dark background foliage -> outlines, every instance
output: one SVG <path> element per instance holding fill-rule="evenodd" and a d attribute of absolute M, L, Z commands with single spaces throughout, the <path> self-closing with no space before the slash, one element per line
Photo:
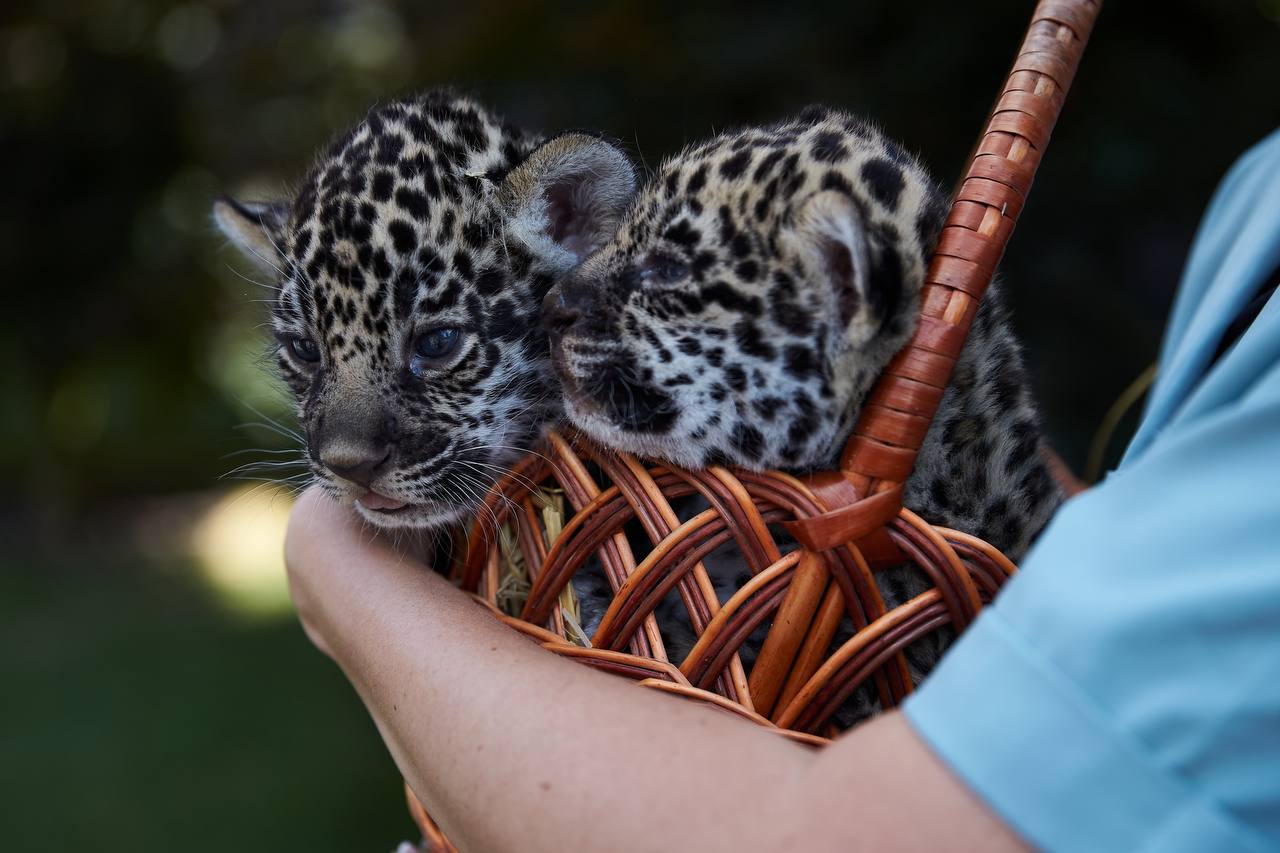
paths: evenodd
<path fill-rule="evenodd" d="M 0 237 L 4 295 L 0 337 L 0 471 L 9 487 L 0 497 L 0 753 L 8 766 L 0 778 L 0 835 L 32 850 L 91 843 L 106 849 L 388 848 L 406 833 L 393 771 L 339 675 L 310 652 L 289 620 L 249 618 L 218 602 L 182 542 L 224 485 L 230 451 L 288 446 L 266 428 L 241 426 L 288 412 L 261 363 L 262 292 L 208 223 L 209 200 L 221 190 L 266 198 L 302 174 L 314 149 L 380 99 L 443 83 L 466 88 L 517 122 L 542 129 L 593 128 L 612 134 L 649 166 L 716 128 L 780 117 L 818 100 L 872 115 L 949 181 L 961 166 L 1019 39 L 1031 2 L 856 0 L 834 3 L 388 3 L 220 0 L 176 4 L 151 0 L 11 0 L 0 13 L 0 151 L 4 168 Z M 1108 3 L 1003 268 L 1054 443 L 1077 469 L 1092 431 L 1117 393 L 1152 359 L 1195 224 L 1219 176 L 1237 155 L 1280 123 L 1280 0 L 1174 0 L 1168 3 Z"/>

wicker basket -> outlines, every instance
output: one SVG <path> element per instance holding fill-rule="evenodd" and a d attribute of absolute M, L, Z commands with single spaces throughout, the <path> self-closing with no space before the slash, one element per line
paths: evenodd
<path fill-rule="evenodd" d="M 800 478 L 777 472 L 760 474 L 721 468 L 687 471 L 604 450 L 575 434 L 555 434 L 493 489 L 454 568 L 454 578 L 506 623 L 550 651 L 653 688 L 713 705 L 807 744 L 821 745 L 833 732 L 828 721 L 841 702 L 868 679 L 885 709 L 899 704 L 913 689 L 902 651 L 913 642 L 947 625 L 962 631 L 1016 569 L 991 545 L 966 533 L 932 526 L 901 505 L 902 491 L 987 286 L 1007 244 L 1099 10 L 1101 0 L 1040 0 L 1010 73 L 961 180 L 926 277 L 917 334 L 882 374 L 842 455 L 841 469 Z M 575 572 L 596 556 L 616 595 L 588 647 L 570 642 L 562 592 Z M 653 610 L 671 592 L 679 595 L 698 640 L 682 661 L 668 661 Z M 935 586 L 899 607 L 887 609 L 872 575 L 877 568 L 906 561 L 919 565 Z M 721 605 L 701 561 L 733 539 L 752 577 Z M 498 608 L 504 563 L 516 552 L 527 574 L 529 591 L 517 617 Z M 540 492 L 553 488 L 572 511 L 559 531 L 547 529 Z M 410 792 L 410 808 L 431 849 L 453 849 Z M 767 623 L 767 634 L 748 676 L 737 654 L 748 636 Z M 707 508 L 681 520 L 671 502 L 696 493 Z M 830 647 L 845 616 L 857 630 L 833 652 Z M 799 547 L 784 553 L 769 527 L 784 529 Z M 641 555 L 633 549 L 637 524 L 652 546 Z M 507 536 L 497 536 L 494 520 L 506 526 Z"/>

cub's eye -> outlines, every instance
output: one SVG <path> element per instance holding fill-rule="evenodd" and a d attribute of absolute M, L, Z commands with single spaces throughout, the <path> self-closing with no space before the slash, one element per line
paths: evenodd
<path fill-rule="evenodd" d="M 411 356 L 411 370 L 417 375 L 429 362 L 437 362 L 451 354 L 457 347 L 462 337 L 460 330 L 452 327 L 447 327 L 425 331 L 415 339 Z"/>
<path fill-rule="evenodd" d="M 310 363 L 319 362 L 320 356 L 318 345 L 312 338 L 300 336 L 289 336 L 286 340 L 286 345 L 291 355 L 301 362 Z"/>
<path fill-rule="evenodd" d="M 686 277 L 689 269 L 683 264 L 667 256 L 651 256 L 641 265 L 638 276 L 641 282 L 673 283 Z"/>

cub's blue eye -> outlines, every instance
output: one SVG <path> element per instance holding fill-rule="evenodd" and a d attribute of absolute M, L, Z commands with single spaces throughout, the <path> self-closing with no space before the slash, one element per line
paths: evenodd
<path fill-rule="evenodd" d="M 638 276 L 642 282 L 657 282 L 670 284 L 685 278 L 688 274 L 688 268 L 680 262 L 666 256 L 653 256 L 646 259 L 639 269 Z"/>
<path fill-rule="evenodd" d="M 310 363 L 318 362 L 320 358 L 319 348 L 316 342 L 310 338 L 301 336 L 289 336 L 286 341 L 286 345 L 292 355 L 301 362 Z"/>
<path fill-rule="evenodd" d="M 415 341 L 412 354 L 415 362 L 419 360 L 426 361 L 437 361 L 448 356 L 455 350 L 462 337 L 459 329 L 450 327 L 427 330 L 419 335 Z"/>

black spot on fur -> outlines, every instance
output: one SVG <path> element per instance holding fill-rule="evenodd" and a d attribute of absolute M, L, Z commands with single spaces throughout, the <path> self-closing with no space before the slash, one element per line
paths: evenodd
<path fill-rule="evenodd" d="M 701 236 L 697 229 L 693 228 L 686 219 L 682 219 L 665 229 L 664 238 L 683 247 L 687 248 L 697 245 Z"/>
<path fill-rule="evenodd" d="M 760 456 L 764 448 L 764 439 L 759 430 L 745 423 L 739 423 L 734 429 L 731 440 L 734 447 L 747 459 L 755 459 Z"/>
<path fill-rule="evenodd" d="M 723 162 L 720 167 L 720 172 L 721 176 L 729 180 L 734 180 L 742 175 L 750 163 L 751 158 L 751 154 L 750 150 L 742 150 Z"/>
<path fill-rule="evenodd" d="M 762 305 L 760 299 L 752 295 L 747 295 L 723 282 L 715 282 L 702 288 L 701 294 L 705 302 L 718 304 L 727 310 L 748 314 L 752 316 L 760 316 Z"/>
<path fill-rule="evenodd" d="M 495 295 L 503 289 L 505 284 L 505 279 L 501 271 L 495 268 L 486 268 L 480 272 L 476 279 L 476 288 L 479 293 L 487 298 Z"/>
<path fill-rule="evenodd" d="M 744 319 L 735 324 L 734 329 L 735 340 L 739 348 L 744 354 L 765 360 L 773 360 L 776 356 L 776 350 L 774 346 L 765 340 L 758 325 L 752 321 Z"/>
<path fill-rule="evenodd" d="M 378 148 L 376 157 L 378 162 L 385 165 L 390 165 L 396 163 L 404 147 L 404 139 L 398 135 L 387 135 L 381 137 L 378 142 Z"/>
<path fill-rule="evenodd" d="M 600 369 L 596 380 L 593 384 L 594 397 L 603 406 L 615 424 L 625 430 L 660 434 L 669 431 L 679 414 L 673 399 L 667 394 L 650 383 L 634 381 L 635 367 L 633 362 L 619 358 L 605 363 Z"/>
<path fill-rule="evenodd" d="M 774 323 L 789 333 L 799 336 L 808 336 L 812 329 L 812 318 L 806 310 L 791 299 L 790 287 L 775 282 L 768 292 L 767 297 L 769 302 L 770 316 Z"/>
<path fill-rule="evenodd" d="M 417 283 L 412 273 L 407 269 L 401 269 L 394 281 L 393 294 L 393 300 L 396 317 L 402 320 L 410 316 L 417 292 Z"/>
<path fill-rule="evenodd" d="M 773 396 L 766 396 L 753 401 L 752 406 L 757 415 L 763 420 L 767 422 L 773 421 L 780 409 L 785 406 L 785 401 L 779 397 Z"/>
<path fill-rule="evenodd" d="M 706 165 L 700 165 L 690 176 L 686 184 L 686 193 L 692 195 L 696 194 L 705 186 L 706 178 Z"/>
<path fill-rule="evenodd" d="M 695 280 L 701 280 L 706 271 L 715 264 L 716 258 L 714 254 L 708 251 L 703 251 L 695 255 L 691 268 L 692 273 Z"/>
<path fill-rule="evenodd" d="M 753 180 L 757 182 L 763 181 L 769 174 L 782 158 L 785 154 L 784 150 L 780 148 L 771 152 L 763 158 L 757 166 L 753 174 Z"/>
<path fill-rule="evenodd" d="M 772 203 L 776 195 L 778 186 L 778 178 L 772 178 L 765 186 L 755 204 L 753 210 L 753 214 L 756 221 L 763 223 L 767 217 Z"/>
<path fill-rule="evenodd" d="M 416 232 L 409 223 L 401 219 L 394 219 L 387 226 L 388 233 L 392 238 L 396 251 L 402 255 L 407 255 L 411 253 L 417 240 Z"/>
<path fill-rule="evenodd" d="M 434 278 L 438 276 L 444 269 L 444 262 L 435 251 L 428 246 L 420 246 L 417 256 L 417 261 L 421 272 L 425 277 Z"/>
<path fill-rule="evenodd" d="M 738 230 L 733 221 L 732 215 L 727 205 L 721 205 L 718 210 L 719 230 L 719 236 L 720 242 L 726 245 L 730 244 L 738 234 Z"/>
<path fill-rule="evenodd" d="M 896 251 L 890 247 L 883 247 L 878 251 L 872 251 L 868 279 L 868 297 L 874 316 L 878 317 L 882 324 L 895 314 L 902 296 L 903 280 L 903 271 L 901 261 Z"/>
<path fill-rule="evenodd" d="M 430 297 L 423 300 L 421 307 L 422 313 L 429 316 L 437 314 L 455 306 L 461 295 L 462 286 L 456 278 L 450 276 L 442 288 Z"/>
<path fill-rule="evenodd" d="M 711 448 L 705 455 L 702 461 L 702 467 L 706 468 L 731 466 L 734 462 L 719 448 Z"/>
<path fill-rule="evenodd" d="M 889 160 L 882 158 L 875 158 L 864 163 L 861 169 L 861 176 L 875 199 L 890 210 L 896 210 L 904 185 L 904 179 L 900 168 Z"/>
<path fill-rule="evenodd" d="M 453 263 L 453 267 L 458 274 L 465 279 L 471 279 L 474 273 L 470 256 L 464 252 L 460 251 L 454 254 Z"/>
<path fill-rule="evenodd" d="M 838 172 L 834 171 L 829 171 L 824 174 L 820 186 L 823 191 L 830 190 L 838 192 L 853 199 L 854 195 L 852 185 L 846 177 Z"/>
<path fill-rule="evenodd" d="M 917 236 L 925 252 L 930 252 L 935 246 L 943 226 L 946 214 L 946 207 L 942 197 L 937 194 L 932 194 L 918 216 L 916 224 Z"/>
<path fill-rule="evenodd" d="M 1033 422 L 1021 420 L 1014 424 L 1008 435 L 1014 443 L 1005 464 L 1005 475 L 1012 475 L 1020 468 L 1035 458 L 1039 452 L 1039 433 Z"/>
<path fill-rule="evenodd" d="M 504 298 L 495 300 L 490 306 L 490 312 L 486 326 L 486 336 L 490 338 L 509 342 L 519 339 L 525 335 L 529 326 L 523 322 L 523 318 L 517 309 L 515 302 L 510 299 Z"/>
<path fill-rule="evenodd" d="M 829 131 L 823 131 L 814 137 L 811 153 L 814 158 L 820 162 L 834 163 L 846 159 L 849 155 L 849 151 L 839 134 Z"/>
<path fill-rule="evenodd" d="M 424 194 L 411 188 L 402 187 L 395 192 L 396 203 L 414 218 L 425 223 L 429 215 L 430 209 L 428 201 Z"/>
<path fill-rule="evenodd" d="M 702 351 L 701 343 L 696 338 L 689 336 L 684 336 L 677 343 L 677 347 L 682 354 L 690 356 L 699 355 Z"/>
<path fill-rule="evenodd" d="M 788 344 L 784 351 L 785 365 L 786 371 L 800 379 L 820 375 L 820 365 L 814 356 L 812 344 Z"/>
<path fill-rule="evenodd" d="M 465 244 L 470 248 L 474 250 L 479 250 L 488 242 L 489 236 L 484 228 L 479 222 L 473 221 L 467 221 L 462 228 L 462 236 Z"/>

